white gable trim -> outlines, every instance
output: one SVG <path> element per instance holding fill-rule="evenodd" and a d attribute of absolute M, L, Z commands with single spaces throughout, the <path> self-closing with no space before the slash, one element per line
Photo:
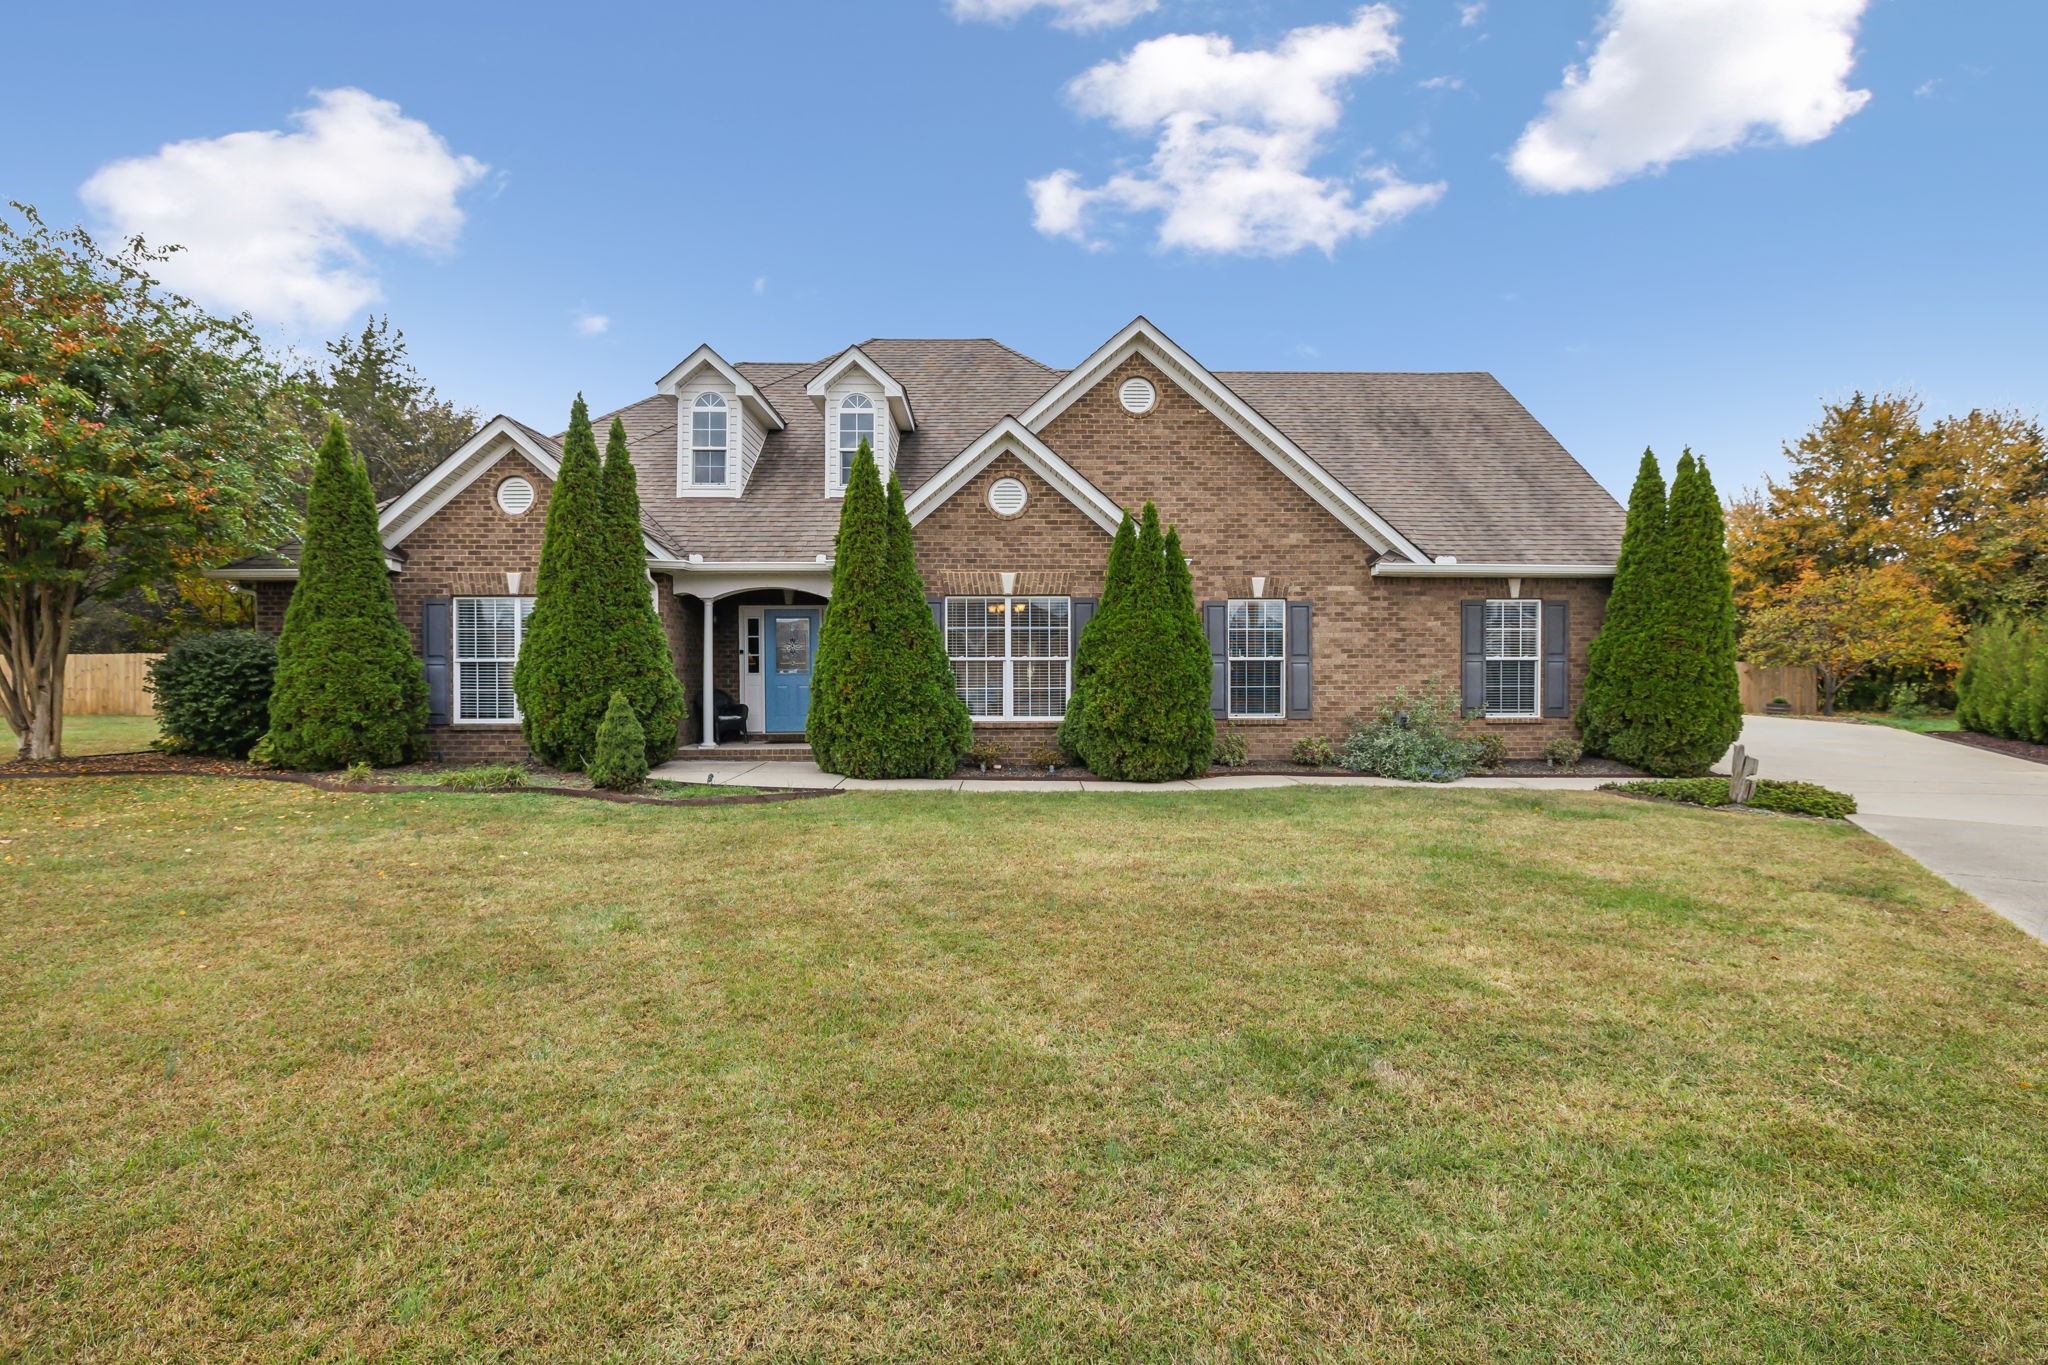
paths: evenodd
<path fill-rule="evenodd" d="M 1373 577 L 1518 578 L 1612 578 L 1616 572 L 1616 565 L 1609 563 L 1580 563 L 1481 562 L 1461 563 L 1454 560 L 1427 563 L 1379 562 L 1371 570 Z"/>
<path fill-rule="evenodd" d="M 1015 417 L 1005 417 L 906 499 L 906 511 L 915 526 L 966 485 L 1001 454 L 1012 454 L 1109 534 L 1115 534 L 1124 513 L 1122 508 L 1078 473 Z"/>
<path fill-rule="evenodd" d="M 393 548 L 508 454 L 516 451 L 553 482 L 559 475 L 559 461 L 517 423 L 502 415 L 493 418 L 443 462 L 394 501 L 379 518 L 379 529 L 386 549 Z"/>
<path fill-rule="evenodd" d="M 888 403 L 892 419 L 899 431 L 915 430 L 914 417 L 905 388 L 856 344 L 843 352 L 806 384 L 805 393 L 824 410 L 829 389 L 847 369 L 857 366 L 881 387 Z"/>
<path fill-rule="evenodd" d="M 1035 401 L 1018 419 L 1034 433 L 1040 431 L 1133 354 L 1142 356 L 1166 373 L 1319 504 L 1380 553 L 1400 553 L 1412 561 L 1425 562 L 1430 558 L 1145 317 L 1139 316 Z"/>
<path fill-rule="evenodd" d="M 751 408 L 759 419 L 772 430 L 782 430 L 787 425 L 779 412 L 761 391 L 714 351 L 710 345 L 703 344 L 656 382 L 657 393 L 674 396 L 685 382 L 699 369 L 709 366 L 731 385 L 740 401 Z"/>

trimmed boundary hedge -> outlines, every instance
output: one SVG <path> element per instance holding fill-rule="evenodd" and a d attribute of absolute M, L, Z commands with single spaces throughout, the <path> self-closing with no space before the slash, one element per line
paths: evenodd
<path fill-rule="evenodd" d="M 1858 810 L 1854 796 L 1807 782 L 1760 779 L 1747 807 L 1786 814 L 1836 820 L 1844 819 Z M 1727 779 L 1712 777 L 1609 782 L 1601 785 L 1597 790 L 1648 799 L 1711 808 L 1732 806 Z"/>

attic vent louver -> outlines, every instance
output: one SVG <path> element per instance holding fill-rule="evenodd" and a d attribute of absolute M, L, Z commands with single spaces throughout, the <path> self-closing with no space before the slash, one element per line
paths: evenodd
<path fill-rule="evenodd" d="M 1140 415 L 1150 411 L 1156 402 L 1156 390 L 1149 380 L 1140 376 L 1133 376 L 1120 386 L 1119 399 L 1122 406 L 1131 414 Z"/>
<path fill-rule="evenodd" d="M 995 481 L 989 488 L 987 497 L 989 505 L 998 515 L 1006 517 L 1014 516 L 1023 510 L 1028 498 L 1026 487 L 1016 478 L 1003 478 Z"/>
<path fill-rule="evenodd" d="M 496 500 L 500 509 L 508 515 L 517 516 L 526 512 L 532 505 L 535 499 L 535 490 L 530 481 L 523 477 L 515 475 L 504 480 L 496 489 Z"/>

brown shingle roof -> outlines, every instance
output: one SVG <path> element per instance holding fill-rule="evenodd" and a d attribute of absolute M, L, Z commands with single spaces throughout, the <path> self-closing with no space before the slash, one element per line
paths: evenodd
<path fill-rule="evenodd" d="M 1618 551 L 1624 514 L 1618 503 L 1492 375 L 1481 372 L 1449 373 L 1281 372 L 1217 372 L 1220 379 L 1375 511 L 1430 555 L 1453 555 L 1466 562 L 1612 563 Z"/>

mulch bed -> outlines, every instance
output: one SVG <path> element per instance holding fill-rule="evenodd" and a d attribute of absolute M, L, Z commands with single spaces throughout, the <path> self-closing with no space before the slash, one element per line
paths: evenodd
<path fill-rule="evenodd" d="M 1635 778 L 1647 775 L 1629 766 L 1608 759 L 1587 758 L 1571 769 L 1554 768 L 1541 760 L 1510 760 L 1493 769 L 1475 771 L 1471 776 L 1528 778 L 1563 777 Z M 1076 781 L 1094 780 L 1095 775 L 1083 766 L 1064 766 L 1054 769 L 1011 763 L 985 771 L 963 766 L 955 776 L 979 780 Z M 1273 775 L 1335 777 L 1368 777 L 1337 767 L 1318 767 L 1277 760 L 1255 760 L 1236 767 L 1212 767 L 1201 776 Z"/>
<path fill-rule="evenodd" d="M 842 794 L 835 790 L 765 789 L 739 795 L 678 798 L 612 792 L 589 788 L 541 785 L 468 791 L 434 784 L 352 783 L 324 775 L 267 770 L 239 761 L 145 751 L 49 760 L 15 761 L 0 765 L 0 780 L 88 777 L 204 776 L 293 783 L 328 791 L 363 794 L 430 793 L 483 796 L 536 794 L 620 803 L 678 807 L 769 804 Z"/>
<path fill-rule="evenodd" d="M 1982 749 L 2037 763 L 2048 764 L 2048 745 L 1966 731 L 1930 731 L 1933 738 Z"/>

